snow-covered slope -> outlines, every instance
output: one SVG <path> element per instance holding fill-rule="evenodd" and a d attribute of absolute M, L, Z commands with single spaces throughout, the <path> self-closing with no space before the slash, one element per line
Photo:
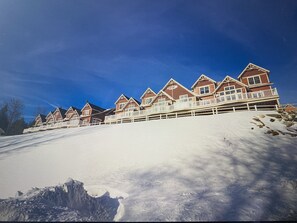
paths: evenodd
<path fill-rule="evenodd" d="M 297 170 L 297 138 L 290 135 L 278 135 L 266 134 L 268 127 L 280 129 L 284 132 L 288 131 L 283 124 L 277 120 L 273 122 L 267 116 L 260 118 L 267 126 L 260 128 L 254 123 L 253 117 L 273 112 L 240 112 L 210 116 L 188 117 L 184 118 L 117 125 L 96 126 L 56 130 L 12 137 L 1 137 L 0 142 L 0 198 L 12 196 L 19 190 L 26 191 L 33 187 L 42 187 L 56 185 L 63 182 L 70 177 L 83 182 L 89 194 L 99 196 L 109 190 L 111 197 L 122 196 L 123 198 L 115 220 L 132 221 L 201 220 L 284 220 L 296 219 L 297 213 Z"/>

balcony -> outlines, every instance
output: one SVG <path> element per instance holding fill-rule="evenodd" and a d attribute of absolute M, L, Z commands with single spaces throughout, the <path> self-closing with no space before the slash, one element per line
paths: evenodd
<path fill-rule="evenodd" d="M 241 93 L 227 94 L 223 96 L 219 96 L 213 99 L 204 100 L 196 101 L 195 97 L 181 99 L 177 100 L 174 104 L 171 105 L 167 102 L 160 102 L 155 104 L 150 108 L 144 110 L 138 111 L 131 111 L 115 115 L 107 116 L 105 118 L 105 123 L 113 122 L 119 120 L 127 118 L 133 119 L 136 118 L 143 117 L 155 114 L 169 113 L 184 110 L 190 110 L 202 108 L 207 107 L 213 107 L 238 102 L 247 102 L 259 101 L 271 98 L 277 98 L 278 94 L 276 88 L 273 89 L 255 92 Z"/>

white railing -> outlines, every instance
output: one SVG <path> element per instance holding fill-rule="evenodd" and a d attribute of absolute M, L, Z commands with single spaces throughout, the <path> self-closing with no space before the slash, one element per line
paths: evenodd
<path fill-rule="evenodd" d="M 242 93 L 238 93 L 221 96 L 211 99 L 196 101 L 194 97 L 192 98 L 178 99 L 174 104 L 170 105 L 166 102 L 158 103 L 154 105 L 150 108 L 144 110 L 131 112 L 131 111 L 119 114 L 107 116 L 105 118 L 105 123 L 111 122 L 125 118 L 136 118 L 142 116 L 146 116 L 154 114 L 163 113 L 167 113 L 176 111 L 181 110 L 188 110 L 214 106 L 231 103 L 238 102 L 242 102 L 246 101 L 247 102 L 255 100 L 273 97 L 278 96 L 276 88 L 273 89 L 254 92 Z"/>
<path fill-rule="evenodd" d="M 41 126 L 29 127 L 31 128 L 24 129 L 23 133 L 35 132 L 47 130 L 62 128 L 75 127 L 76 127 L 80 126 L 81 122 L 79 118 L 74 118 L 76 119 L 73 119 L 66 121 L 61 120 L 56 122 L 50 123 L 45 124 Z"/>

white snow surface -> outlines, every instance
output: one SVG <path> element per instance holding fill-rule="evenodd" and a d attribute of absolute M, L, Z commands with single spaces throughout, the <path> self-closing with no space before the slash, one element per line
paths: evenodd
<path fill-rule="evenodd" d="M 44 187 L 60 184 L 70 177 L 83 182 L 90 195 L 99 196 L 108 191 L 112 197 L 122 197 L 118 215 L 114 220 L 127 221 L 149 221 L 234 220 L 287 220 L 297 216 L 297 137 L 286 135 L 273 136 L 265 133 L 267 128 L 260 128 L 252 123 L 252 118 L 261 114 L 276 114 L 276 112 L 240 112 L 217 115 L 192 117 L 115 125 L 107 125 L 56 130 L 23 135 L 0 138 L 0 199 L 14 196 L 17 191 L 27 191 L 33 187 Z M 262 121 L 272 128 L 287 131 L 280 121 L 270 122 L 267 115 Z"/>

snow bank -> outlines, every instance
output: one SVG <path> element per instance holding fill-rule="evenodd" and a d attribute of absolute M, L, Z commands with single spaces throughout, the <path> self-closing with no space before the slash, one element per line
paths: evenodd
<path fill-rule="evenodd" d="M 69 177 L 83 182 L 89 194 L 100 196 L 109 190 L 112 197 L 123 198 L 121 202 L 125 211 L 114 220 L 133 221 L 144 221 L 237 220 L 285 220 L 296 219 L 297 213 L 296 205 L 297 197 L 296 189 L 286 182 L 297 182 L 296 170 L 297 158 L 297 136 L 267 134 L 267 127 L 260 128 L 255 125 L 253 118 L 268 112 L 238 112 L 209 116 L 204 116 L 106 126 L 97 126 L 56 130 L 0 139 L 0 197 L 13 196 L 17 190 L 25 191 L 33 187 L 43 187 L 63 182 Z M 271 122 L 267 118 L 266 126 L 273 128 L 284 128 L 280 121 Z"/>
<path fill-rule="evenodd" d="M 3 221 L 112 221 L 116 214 L 119 203 L 116 199 L 110 198 L 108 194 L 104 194 L 103 196 L 95 198 L 87 194 L 83 187 L 83 183 L 70 179 L 66 183 L 60 186 L 50 187 L 41 189 L 37 188 L 33 188 L 25 194 L 20 191 L 16 197 L 0 201 L 0 220 Z"/>

